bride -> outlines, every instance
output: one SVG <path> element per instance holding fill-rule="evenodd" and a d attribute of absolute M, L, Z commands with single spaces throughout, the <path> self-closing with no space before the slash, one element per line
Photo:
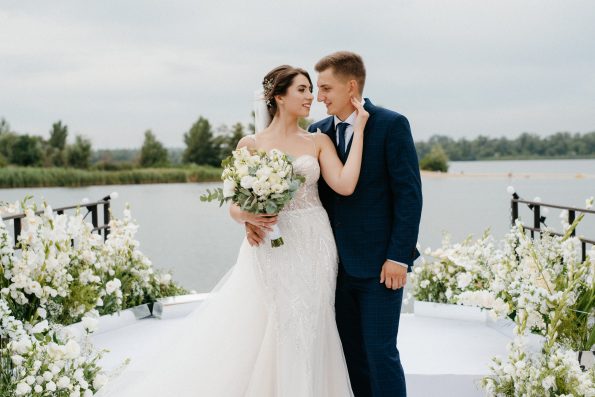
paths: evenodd
<path fill-rule="evenodd" d="M 351 99 L 357 113 L 350 155 L 345 164 L 340 161 L 334 143 L 323 133 L 310 134 L 299 127 L 297 119 L 308 116 L 313 99 L 311 78 L 305 70 L 284 65 L 271 70 L 263 80 L 263 102 L 266 112 L 257 111 L 257 132 L 259 123 L 267 126 L 255 135 L 242 138 L 237 146 L 257 150 L 279 149 L 293 158 L 294 170 L 307 178 L 293 199 L 277 216 L 269 217 L 247 213 L 232 205 L 229 212 L 236 221 L 266 228 L 278 223 L 286 244 L 272 249 L 269 242 L 258 246 L 244 239 L 235 265 L 213 290 L 208 301 L 176 325 L 178 330 L 165 341 L 156 341 L 165 345 L 147 363 L 134 363 L 100 395 L 136 397 L 145 396 L 250 397 L 338 397 L 353 396 L 344 356 L 335 321 L 334 300 L 338 261 L 336 246 L 328 217 L 319 200 L 317 183 L 320 176 L 338 194 L 351 195 L 359 177 L 363 144 L 363 132 L 368 116 L 359 100 Z"/>

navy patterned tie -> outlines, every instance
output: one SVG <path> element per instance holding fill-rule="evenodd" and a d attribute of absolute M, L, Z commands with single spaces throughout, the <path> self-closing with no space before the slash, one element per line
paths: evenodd
<path fill-rule="evenodd" d="M 340 122 L 342 123 L 337 124 L 337 128 L 339 144 L 338 143 L 339 151 L 339 155 L 342 161 L 345 161 L 346 157 L 346 144 L 345 146 L 346 141 L 345 136 L 346 130 L 349 125 L 349 124 L 345 122 Z"/>

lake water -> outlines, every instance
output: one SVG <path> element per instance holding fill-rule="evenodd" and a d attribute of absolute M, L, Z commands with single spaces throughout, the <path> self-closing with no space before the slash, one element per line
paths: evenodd
<path fill-rule="evenodd" d="M 219 208 L 216 203 L 201 203 L 198 197 L 208 188 L 220 185 L 215 183 L 196 184 L 168 184 L 84 187 L 80 188 L 46 188 L 0 189 L 0 201 L 15 201 L 30 193 L 39 202 L 44 197 L 54 208 L 79 202 L 84 198 L 96 200 L 114 191 L 119 192 L 119 198 L 113 201 L 114 214 L 120 216 L 126 202 L 130 203 L 133 215 L 140 225 L 137 237 L 141 244 L 142 251 L 150 257 L 156 267 L 171 269 L 175 279 L 188 288 L 201 292 L 210 290 L 220 278 L 235 262 L 238 249 L 244 235 L 242 226 L 234 222 L 228 215 L 227 208 Z M 595 195 L 595 160 L 557 160 L 545 161 L 452 162 L 449 175 L 423 174 L 424 203 L 419 240 L 420 246 L 435 248 L 439 245 L 444 231 L 450 232 L 453 241 L 461 240 L 470 234 L 479 235 L 488 227 L 496 237 L 502 237 L 508 230 L 510 223 L 510 196 L 505 189 L 512 184 L 520 196 L 527 199 L 541 198 L 543 202 L 573 206 L 584 207 L 585 199 Z M 595 216 L 589 216 L 579 228 L 579 233 L 595 239 Z M 548 213 L 546 224 L 559 228 L 558 210 Z M 521 217 L 532 220 L 531 214 L 526 210 L 521 210 Z"/>

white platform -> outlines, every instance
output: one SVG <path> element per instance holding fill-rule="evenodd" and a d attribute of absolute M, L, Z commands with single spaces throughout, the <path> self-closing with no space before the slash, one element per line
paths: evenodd
<path fill-rule="evenodd" d="M 406 373 L 408 397 L 432 397 L 439 396 L 474 397 L 485 396 L 477 384 L 483 376 L 487 375 L 491 357 L 495 355 L 505 356 L 507 344 L 510 338 L 482 321 L 470 321 L 420 316 L 413 314 L 402 314 L 401 318 L 398 342 L 402 362 Z M 112 350 L 102 361 L 102 366 L 108 370 L 116 367 L 128 357 L 134 360 L 146 360 L 151 347 L 163 343 L 166 336 L 178 326 L 183 319 L 179 318 L 158 319 L 154 318 L 144 318 L 115 329 L 92 336 L 96 347 Z"/>

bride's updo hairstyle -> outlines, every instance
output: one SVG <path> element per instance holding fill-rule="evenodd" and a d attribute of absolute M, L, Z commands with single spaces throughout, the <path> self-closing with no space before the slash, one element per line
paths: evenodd
<path fill-rule="evenodd" d="M 291 85 L 295 77 L 300 74 L 305 76 L 308 80 L 310 84 L 310 90 L 312 93 L 312 81 L 307 71 L 303 69 L 293 67 L 289 65 L 281 65 L 270 71 L 264 78 L 262 83 L 264 92 L 264 96 L 269 114 L 273 118 L 277 112 L 278 108 L 275 98 L 278 95 L 285 95 L 288 89 Z"/>

